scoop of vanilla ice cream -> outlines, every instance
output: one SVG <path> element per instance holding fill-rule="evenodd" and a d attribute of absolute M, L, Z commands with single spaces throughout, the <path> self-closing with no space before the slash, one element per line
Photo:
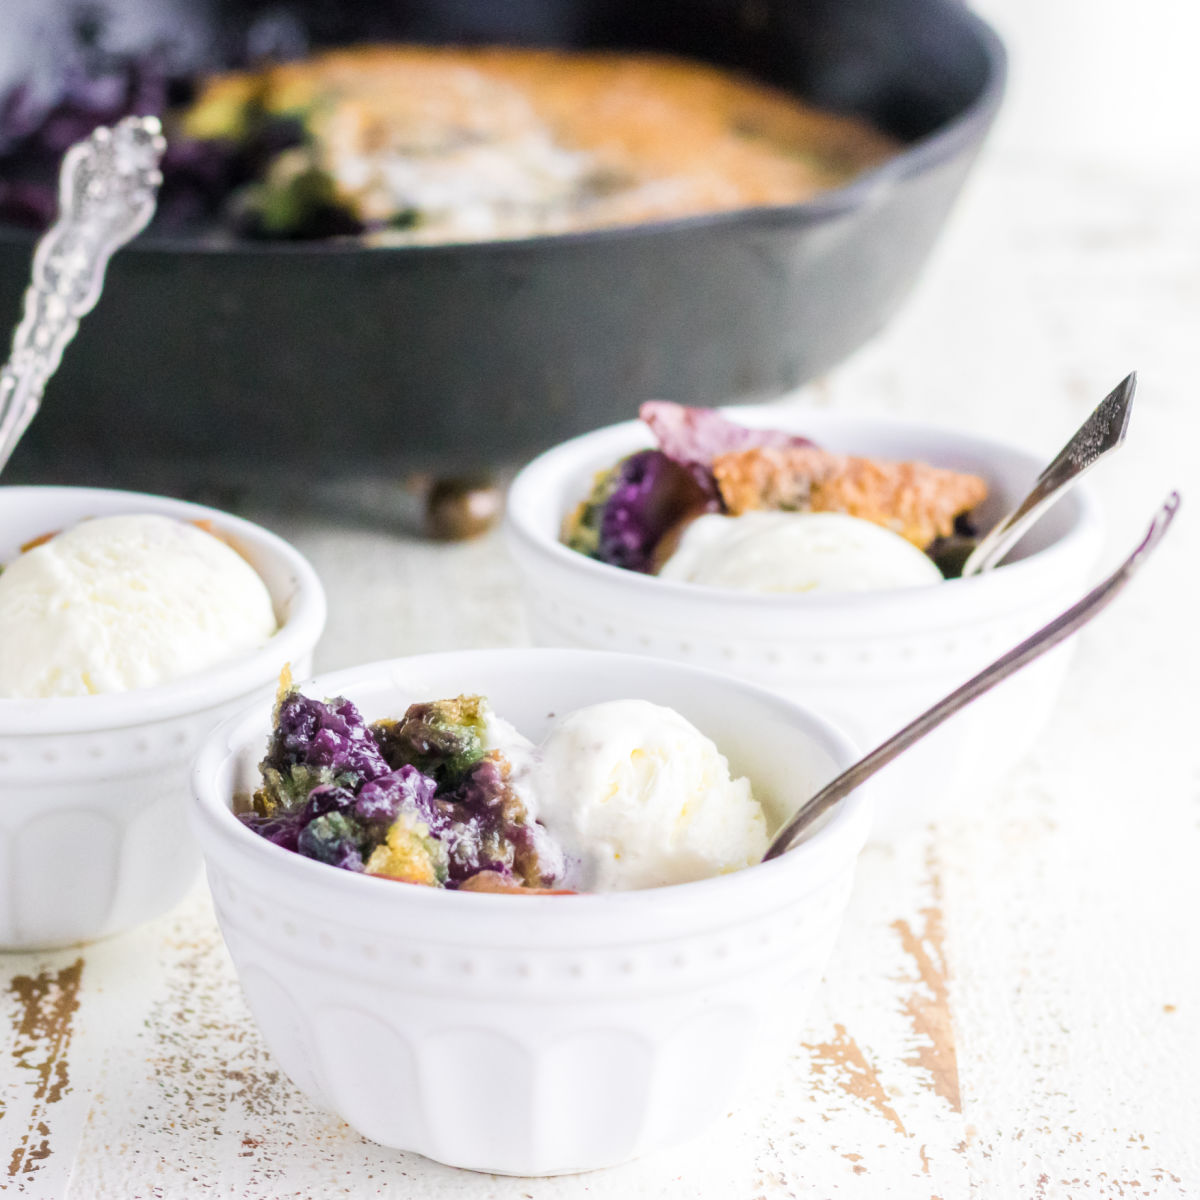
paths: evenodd
<path fill-rule="evenodd" d="M 943 578 L 936 565 L 922 551 L 896 533 L 867 520 L 837 513 L 752 512 L 735 517 L 713 514 L 701 516 L 686 529 L 677 548 L 658 573 L 660 578 L 764 593 L 839 592 L 920 586 L 938 582 Z"/>
<path fill-rule="evenodd" d="M 255 570 L 225 542 L 195 526 L 161 515 L 125 515 L 88 520 L 19 556 L 0 572 L 0 698 L 45 698 L 117 692 L 153 686 L 214 666 L 262 646 L 278 628 L 270 594 Z"/>
<path fill-rule="evenodd" d="M 552 835 L 561 842 L 578 878 L 567 877 L 570 885 L 591 891 L 639 889 L 692 881 L 746 867 L 758 861 L 768 846 L 766 819 L 745 778 L 732 779 L 727 761 L 712 742 L 674 710 L 641 700 L 620 700 L 593 705 L 568 714 L 553 729 L 541 747 L 536 779 L 540 817 Z"/>

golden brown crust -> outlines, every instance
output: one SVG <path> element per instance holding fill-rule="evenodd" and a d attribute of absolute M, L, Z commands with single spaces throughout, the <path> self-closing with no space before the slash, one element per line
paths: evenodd
<path fill-rule="evenodd" d="M 481 871 L 460 884 L 457 890 L 471 892 L 499 894 L 532 895 L 569 895 L 577 893 L 569 889 L 538 888 L 525 886 L 497 872 Z"/>
<path fill-rule="evenodd" d="M 375 155 L 439 150 L 455 138 L 504 148 L 547 135 L 566 152 L 581 152 L 594 160 L 595 177 L 558 218 L 553 230 L 633 223 L 748 207 L 798 204 L 895 155 L 900 144 L 858 118 L 818 110 L 784 91 L 708 64 L 646 53 L 574 52 L 514 47 L 374 45 L 336 49 L 250 75 L 232 74 L 211 78 L 184 124 L 198 136 L 216 136 L 231 123 L 238 129 L 237 105 L 253 100 L 272 113 L 305 114 L 329 168 L 349 159 L 360 164 Z"/>
<path fill-rule="evenodd" d="M 724 502 L 733 516 L 755 510 L 838 512 L 862 518 L 891 529 L 922 549 L 938 538 L 952 534 L 955 518 L 985 500 L 988 486 L 981 477 L 916 462 L 893 462 L 836 454 L 813 447 L 767 447 L 720 455 L 712 466 Z"/>

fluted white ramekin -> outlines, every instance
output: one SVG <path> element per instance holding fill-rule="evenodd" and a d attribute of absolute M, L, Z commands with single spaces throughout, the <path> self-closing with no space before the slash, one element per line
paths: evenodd
<path fill-rule="evenodd" d="M 687 1137 L 722 1113 L 760 1053 L 782 1053 L 832 948 L 870 820 L 862 789 L 837 808 L 811 839 L 780 859 L 715 879 L 645 891 L 571 896 L 483 895 L 432 889 L 346 872 L 281 849 L 246 829 L 229 811 L 233 792 L 250 787 L 269 735 L 270 705 L 263 701 L 219 730 L 198 756 L 194 778 L 197 825 L 219 921 L 252 1012 L 278 1064 L 307 1096 L 373 1140 L 461 1167 L 520 1175 L 567 1172 L 610 1165 Z M 343 671 L 304 686 L 307 694 L 349 696 L 369 719 L 399 715 L 412 701 L 482 691 L 498 713 L 534 739 L 542 738 L 553 715 L 605 700 L 638 696 L 674 708 L 716 741 L 736 772 L 747 774 L 775 825 L 856 756 L 851 742 L 833 726 L 769 691 L 695 668 L 633 656 L 552 650 L 494 650 L 420 656 Z"/>
<path fill-rule="evenodd" d="M 791 696 L 832 719 L 868 750 L 1080 597 L 1102 544 L 1098 504 L 1084 484 L 1060 501 L 1026 537 L 1005 565 L 982 576 L 911 589 L 842 594 L 762 595 L 664 580 L 607 566 L 571 550 L 558 541 L 562 519 L 589 492 L 595 472 L 654 442 L 641 422 L 628 422 L 573 439 L 542 454 L 519 473 L 510 490 L 506 526 L 510 551 L 520 571 L 530 628 L 538 644 L 609 649 L 663 657 L 727 671 Z M 1070 646 L 1054 652 L 976 703 L 884 770 L 879 779 L 875 833 L 883 838 L 936 818 L 950 806 L 970 803 L 1025 754 L 1053 711 L 1068 662 Z M 791 429 L 832 450 L 896 460 L 917 460 L 978 473 L 988 480 L 991 494 L 979 513 L 986 528 L 1024 495 L 1047 460 L 1020 448 L 943 428 L 825 412 L 731 409 L 729 416 L 743 424 Z"/>
<path fill-rule="evenodd" d="M 197 748 L 212 728 L 274 682 L 286 662 L 301 675 L 311 669 L 312 651 L 325 625 L 325 593 L 310 565 L 294 548 L 265 529 L 216 510 L 167 498 L 111 490 L 58 487 L 0 487 L 0 563 L 12 560 L 24 542 L 91 517 L 128 513 L 158 513 L 184 520 L 207 520 L 249 560 L 266 583 L 275 604 L 280 629 L 263 648 L 232 662 L 160 686 L 111 695 L 35 700 L 0 699 L 0 949 L 46 948 L 90 940 L 134 927 L 168 910 L 197 878 L 201 858 L 187 823 L 188 770 Z"/>

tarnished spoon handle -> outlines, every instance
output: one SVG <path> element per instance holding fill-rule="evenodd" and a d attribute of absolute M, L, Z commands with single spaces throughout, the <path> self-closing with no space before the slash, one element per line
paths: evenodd
<path fill-rule="evenodd" d="M 1136 373 L 1131 373 L 1099 405 L 1056 457 L 1041 473 L 1030 492 L 1016 509 L 1003 519 L 982 538 L 964 563 L 961 574 L 965 577 L 980 573 L 994 567 L 1051 505 L 1100 460 L 1118 448 L 1124 440 L 1136 385 Z"/>
<path fill-rule="evenodd" d="M 77 331 L 79 320 L 97 303 L 103 284 L 105 269 L 112 254 L 144 228 L 153 214 L 161 178 L 159 164 L 166 145 L 156 117 L 128 117 L 111 128 L 101 127 L 66 152 L 59 175 L 59 218 L 40 240 L 34 252 L 31 284 L 25 295 L 23 315 L 14 335 L 10 359 L 0 371 L 0 471 L 38 409 L 46 383 L 58 367 L 64 350 Z"/>
<path fill-rule="evenodd" d="M 1173 491 L 1159 511 L 1141 543 L 1113 574 L 1065 612 L 980 672 L 852 766 L 806 802 L 772 840 L 763 861 L 776 857 L 790 848 L 800 834 L 832 806 L 959 710 L 1075 633 L 1106 607 L 1160 542 L 1180 505 L 1180 496 Z"/>

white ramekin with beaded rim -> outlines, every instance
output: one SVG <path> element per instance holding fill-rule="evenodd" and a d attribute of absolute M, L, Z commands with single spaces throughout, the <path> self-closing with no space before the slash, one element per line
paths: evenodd
<path fill-rule="evenodd" d="M 982 576 L 918 588 L 842 594 L 761 595 L 663 580 L 601 564 L 569 549 L 558 541 L 562 518 L 588 493 L 595 473 L 654 441 L 641 422 L 627 422 L 578 437 L 547 451 L 519 472 L 510 490 L 506 522 L 508 546 L 521 575 L 530 631 L 540 645 L 608 649 L 657 656 L 730 672 L 801 701 L 843 727 L 864 749 L 871 748 L 1080 596 L 1100 550 L 1102 535 L 1098 505 L 1085 483 L 1067 496 L 1029 533 L 1004 566 Z M 962 713 L 880 774 L 875 832 L 883 838 L 935 818 L 947 808 L 976 798 L 1022 756 L 1049 719 L 1068 664 L 1069 646 L 1054 652 Z M 751 426 L 787 428 L 831 450 L 896 460 L 920 460 L 984 475 L 991 491 L 979 515 L 985 527 L 1022 498 L 1045 463 L 1038 456 L 1010 445 L 942 428 L 820 410 L 730 409 L 730 418 Z"/>
<path fill-rule="evenodd" d="M 271 705 L 263 701 L 216 731 L 195 762 L 195 816 L 216 911 L 250 1008 L 278 1064 L 307 1096 L 373 1140 L 461 1167 L 523 1176 L 604 1167 L 687 1137 L 721 1114 L 761 1054 L 778 1058 L 820 976 L 837 934 L 871 816 L 864 789 L 849 798 L 807 842 L 773 862 L 705 881 L 636 892 L 556 896 L 485 895 L 419 887 L 339 870 L 284 850 L 249 831 L 230 811 L 233 793 L 250 787 L 269 734 Z M 630 655 L 529 649 L 447 653 L 376 663 L 323 677 L 303 687 L 311 695 L 349 697 L 369 720 L 399 714 L 412 701 L 479 691 L 527 736 L 540 740 L 554 715 L 604 700 L 639 697 L 675 708 L 717 743 L 735 772 L 748 775 L 774 827 L 857 754 L 836 728 L 766 689 L 687 666 Z"/>
<path fill-rule="evenodd" d="M 286 662 L 306 673 L 325 622 L 325 597 L 314 571 L 298 551 L 263 528 L 211 508 L 167 498 L 113 490 L 58 487 L 0 487 L 0 563 L 12 560 L 25 542 L 91 517 L 130 513 L 159 513 L 187 521 L 205 520 L 256 568 L 273 597 L 280 628 L 263 648 L 231 662 L 160 686 L 117 694 L 55 699 L 0 699 L 0 949 L 46 948 L 90 940 L 129 929 L 168 910 L 196 879 L 201 859 L 186 820 L 187 772 L 197 748 L 213 727 L 257 693 L 271 688 Z"/>

